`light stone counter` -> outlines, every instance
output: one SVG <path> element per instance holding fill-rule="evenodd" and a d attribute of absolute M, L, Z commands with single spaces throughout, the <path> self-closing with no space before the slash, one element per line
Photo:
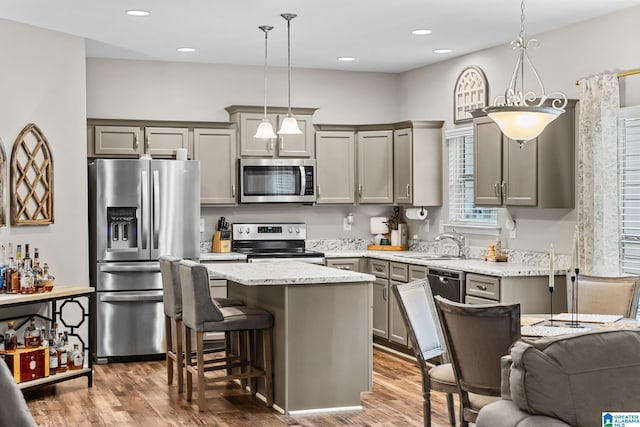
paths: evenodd
<path fill-rule="evenodd" d="M 339 283 L 372 282 L 376 278 L 372 275 L 331 268 L 319 265 L 301 262 L 290 262 L 245 263 L 226 263 L 206 264 L 211 276 L 222 278 L 244 285 L 254 286 L 259 285 L 293 285 Z"/>
<path fill-rule="evenodd" d="M 200 252 L 200 262 L 214 262 L 237 261 L 246 261 L 246 255 L 241 253 L 233 252 L 222 253 L 204 252 Z"/>
<path fill-rule="evenodd" d="M 428 259 L 419 259 L 411 258 L 411 256 L 416 256 L 425 255 L 425 252 L 405 251 L 383 251 L 361 250 L 330 250 L 325 252 L 325 258 L 354 258 L 365 257 L 396 262 L 418 265 L 422 265 L 435 268 L 441 268 L 502 277 L 545 276 L 549 275 L 549 269 L 543 266 L 527 265 L 518 263 L 506 262 L 491 262 L 478 259 L 450 259 L 446 260 Z M 560 275 L 568 274 L 568 269 L 555 269 L 553 274 Z"/>

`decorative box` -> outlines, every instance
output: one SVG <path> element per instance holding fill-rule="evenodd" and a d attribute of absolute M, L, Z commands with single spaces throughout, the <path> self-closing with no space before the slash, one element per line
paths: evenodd
<path fill-rule="evenodd" d="M 19 348 L 14 352 L 5 352 L 4 358 L 16 382 L 19 383 L 49 376 L 49 347 L 38 347 L 36 348 Z"/>

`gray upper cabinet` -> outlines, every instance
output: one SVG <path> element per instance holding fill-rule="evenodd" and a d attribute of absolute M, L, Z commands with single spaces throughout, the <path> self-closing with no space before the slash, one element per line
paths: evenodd
<path fill-rule="evenodd" d="M 496 124 L 486 116 L 474 119 L 474 199 L 477 206 L 499 206 L 503 205 L 522 206 L 535 206 L 543 208 L 574 208 L 574 180 L 575 100 L 570 100 L 565 112 L 549 125 L 537 139 L 529 141 L 522 145 L 503 136 Z"/>
<path fill-rule="evenodd" d="M 355 134 L 351 131 L 319 131 L 315 133 L 316 143 L 315 151 L 316 155 L 317 204 L 355 204 Z"/>
<path fill-rule="evenodd" d="M 279 135 L 272 139 L 264 139 L 254 138 L 257 129 L 264 117 L 263 107 L 253 106 L 243 106 L 233 105 L 226 108 L 232 122 L 237 123 L 239 131 L 239 149 L 240 157 L 288 157 L 305 158 L 314 156 L 314 128 L 312 122 L 312 117 L 315 109 L 309 108 L 292 108 L 292 114 L 297 119 L 302 135 Z M 286 116 L 287 109 L 279 107 L 268 107 L 267 117 L 276 133 L 282 121 Z"/>
<path fill-rule="evenodd" d="M 166 127 L 146 126 L 142 123 L 129 125 L 127 121 L 121 121 L 122 126 L 115 121 L 111 124 L 103 124 L 109 120 L 98 120 L 94 125 L 90 119 L 88 123 L 88 156 L 93 157 L 138 157 L 147 154 L 154 158 L 175 158 L 175 149 L 187 149 L 188 157 L 192 158 L 189 129 L 185 127 Z"/>
<path fill-rule="evenodd" d="M 393 193 L 393 131 L 366 131 L 358 132 L 357 136 L 358 156 L 358 202 L 364 204 L 368 203 L 391 204 L 394 202 Z"/>
<path fill-rule="evenodd" d="M 394 186 L 395 204 L 419 206 L 442 206 L 442 121 L 415 121 L 405 123 L 411 127 L 394 130 Z"/>
<path fill-rule="evenodd" d="M 200 199 L 202 205 L 211 205 L 215 204 L 236 205 L 236 191 L 237 187 L 236 180 L 237 161 L 236 148 L 236 129 L 194 129 L 194 159 L 201 162 L 200 175 Z"/>

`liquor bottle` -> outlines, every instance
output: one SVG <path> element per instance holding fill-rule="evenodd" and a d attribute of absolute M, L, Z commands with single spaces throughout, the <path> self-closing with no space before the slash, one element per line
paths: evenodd
<path fill-rule="evenodd" d="M 47 329 L 43 326 L 40 330 L 41 331 L 40 336 L 40 346 L 47 347 L 48 347 L 48 343 L 49 341 L 47 337 L 46 330 Z"/>
<path fill-rule="evenodd" d="M 67 371 L 67 353 L 64 347 L 63 333 L 59 333 L 59 344 L 57 348 L 58 362 L 57 372 L 63 372 Z"/>
<path fill-rule="evenodd" d="M 41 331 L 36 325 L 35 321 L 35 317 L 32 317 L 29 324 L 25 330 L 24 335 L 24 344 L 25 348 L 35 348 L 40 346 L 41 342 Z"/>
<path fill-rule="evenodd" d="M 17 334 L 14 328 L 14 322 L 15 321 L 11 320 L 7 322 L 7 329 L 4 335 L 4 344 L 6 352 L 14 352 L 17 348 Z"/>
<path fill-rule="evenodd" d="M 16 262 L 19 266 L 20 265 L 22 260 L 22 245 L 17 245 L 16 254 L 16 258 L 15 256 Z"/>
<path fill-rule="evenodd" d="M 35 293 L 35 279 L 33 273 L 31 269 L 25 267 L 29 264 L 23 260 L 22 266 L 19 271 L 20 273 L 20 293 L 27 294 Z"/>
<path fill-rule="evenodd" d="M 41 279 L 41 277 L 43 273 L 42 267 L 40 265 L 39 252 L 38 248 L 34 248 L 34 252 L 33 267 L 34 274 L 37 280 Z"/>
<path fill-rule="evenodd" d="M 49 338 L 49 363 L 50 375 L 56 374 L 58 370 L 58 353 L 55 345 L 54 344 L 54 340 L 51 338 Z"/>
<path fill-rule="evenodd" d="M 69 368 L 75 370 L 82 369 L 84 365 L 84 352 L 80 350 L 78 345 L 79 344 L 75 343 L 68 362 Z"/>
<path fill-rule="evenodd" d="M 9 258 L 9 266 L 6 270 L 5 275 L 5 280 L 7 288 L 7 292 L 14 294 L 19 293 L 20 287 L 19 276 L 13 256 Z"/>
<path fill-rule="evenodd" d="M 6 246 L 4 245 L 1 246 L 0 261 L 0 293 L 6 293 L 6 287 L 4 279 L 5 260 L 5 256 Z"/>
<path fill-rule="evenodd" d="M 32 261 L 30 257 L 29 250 L 30 246 L 29 244 L 25 244 L 25 254 L 23 260 L 23 269 L 26 270 L 31 271 L 33 266 Z"/>
<path fill-rule="evenodd" d="M 56 343 L 58 336 L 58 323 L 56 322 L 54 322 L 50 330 L 49 339 L 54 341 L 54 346 L 57 346 Z"/>

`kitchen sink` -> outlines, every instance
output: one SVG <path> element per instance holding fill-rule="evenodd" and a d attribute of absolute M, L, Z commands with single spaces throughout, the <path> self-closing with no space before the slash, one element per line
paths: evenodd
<path fill-rule="evenodd" d="M 442 254 L 417 254 L 413 255 L 398 255 L 398 256 L 412 259 L 425 260 L 452 260 L 463 259 L 463 257 L 461 256 Z"/>

